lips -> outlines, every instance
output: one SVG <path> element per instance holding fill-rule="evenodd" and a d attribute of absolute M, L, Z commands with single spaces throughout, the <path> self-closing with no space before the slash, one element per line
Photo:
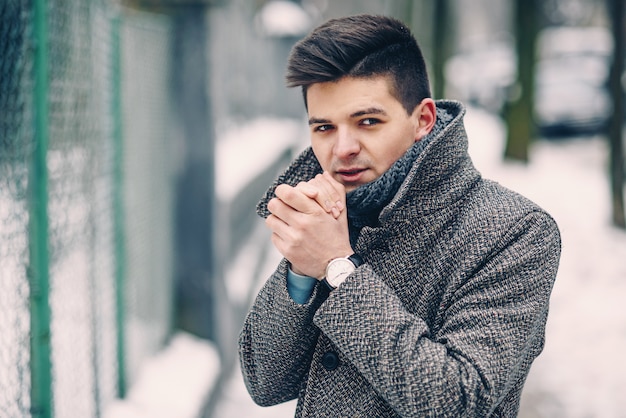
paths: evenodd
<path fill-rule="evenodd" d="M 365 168 L 346 168 L 342 169 L 336 170 L 336 173 L 346 182 L 354 182 L 359 180 L 362 175 L 367 169 Z"/>

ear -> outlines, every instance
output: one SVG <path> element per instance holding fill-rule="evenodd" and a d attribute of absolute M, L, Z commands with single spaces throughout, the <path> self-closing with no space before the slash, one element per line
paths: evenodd
<path fill-rule="evenodd" d="M 415 121 L 415 142 L 419 141 L 433 129 L 436 121 L 436 106 L 434 100 L 430 98 L 424 98 L 414 110 L 412 116 Z"/>

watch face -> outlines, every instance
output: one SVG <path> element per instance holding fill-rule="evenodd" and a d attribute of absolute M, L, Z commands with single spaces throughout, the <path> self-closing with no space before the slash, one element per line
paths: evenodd
<path fill-rule="evenodd" d="M 332 287 L 336 287 L 340 285 L 355 269 L 354 265 L 351 261 L 347 259 L 339 258 L 340 259 L 335 259 L 330 262 L 327 269 L 327 275 L 326 279 Z"/>

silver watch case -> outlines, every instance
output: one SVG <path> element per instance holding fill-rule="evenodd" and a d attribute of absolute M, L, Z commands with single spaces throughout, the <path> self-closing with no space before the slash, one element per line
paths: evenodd
<path fill-rule="evenodd" d="M 331 260 L 326 269 L 326 280 L 329 286 L 334 289 L 341 285 L 350 274 L 355 271 L 356 267 L 354 263 L 350 259 L 346 257 L 342 257 Z"/>

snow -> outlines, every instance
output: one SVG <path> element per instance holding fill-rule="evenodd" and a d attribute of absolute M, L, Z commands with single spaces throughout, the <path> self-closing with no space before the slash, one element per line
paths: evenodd
<path fill-rule="evenodd" d="M 216 349 L 211 343 L 184 332 L 178 332 L 172 339 L 169 345 L 158 354 L 147 360 L 136 383 L 132 387 L 124 400 L 115 401 L 106 411 L 103 418 L 196 418 L 203 407 L 207 396 L 214 385 L 220 371 L 220 364 Z"/>
<path fill-rule="evenodd" d="M 216 147 L 216 191 L 218 200 L 228 202 L 235 196 L 257 175 L 266 167 L 272 163 L 279 153 L 292 146 L 294 142 L 300 135 L 303 128 L 302 124 L 292 119 L 263 117 L 241 125 L 226 128 L 225 133 L 219 137 Z"/>
<path fill-rule="evenodd" d="M 0 186 L 0 293 L 2 300 L 0 304 L 0 370 L 0 411 L 9 416 L 19 416 L 29 409 L 30 397 L 30 377 L 26 371 L 29 367 L 30 353 L 24 349 L 30 340 L 29 291 L 26 272 L 23 266 L 28 256 L 28 243 L 25 231 L 29 220 L 25 200 L 16 200 L 3 182 Z"/>
<path fill-rule="evenodd" d="M 307 33 L 311 27 L 311 19 L 304 9 L 294 2 L 288 1 L 270 1 L 263 7 L 258 16 L 261 28 L 268 36 L 285 37 L 296 37 L 301 36 Z"/>
<path fill-rule="evenodd" d="M 267 258 L 266 251 L 272 246 L 259 244 L 264 242 L 266 245 L 269 238 L 263 225 L 257 225 L 257 228 L 250 232 L 250 237 L 241 250 L 235 257 L 228 267 L 225 276 L 225 286 L 230 301 L 237 306 L 245 306 L 251 298 L 255 296 L 251 293 L 256 289 L 256 281 L 263 277 L 268 277 L 272 270 L 267 271 L 267 275 L 263 276 L 259 274 L 250 274 L 250 272 L 255 272 L 257 269 L 258 260 Z M 277 265 L 280 259 L 275 261 Z"/>

